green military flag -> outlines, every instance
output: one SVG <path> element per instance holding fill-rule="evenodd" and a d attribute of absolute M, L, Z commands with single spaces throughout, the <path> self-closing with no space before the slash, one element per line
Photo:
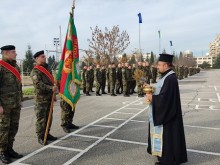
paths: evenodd
<path fill-rule="evenodd" d="M 60 63 L 59 64 L 58 72 L 56 78 L 60 85 L 60 89 L 59 93 L 60 97 L 64 99 L 65 101 L 71 105 L 72 109 L 74 108 L 77 102 L 80 98 L 80 92 L 81 78 L 79 72 L 79 57 L 78 42 L 76 30 L 72 13 L 70 13 L 70 16 L 67 31 L 66 37 L 62 54 Z"/>

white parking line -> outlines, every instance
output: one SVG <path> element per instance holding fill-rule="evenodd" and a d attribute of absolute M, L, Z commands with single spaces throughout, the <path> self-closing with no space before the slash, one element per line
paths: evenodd
<path fill-rule="evenodd" d="M 125 114 L 132 115 L 136 113 L 123 112 L 119 111 L 120 112 L 116 112 L 114 113 Z"/>
<path fill-rule="evenodd" d="M 83 150 L 72 148 L 59 146 L 50 146 L 50 148 L 60 149 L 65 150 L 71 151 L 82 152 Z"/>
<path fill-rule="evenodd" d="M 127 143 L 134 144 L 143 145 L 147 146 L 149 144 L 145 143 L 139 142 L 124 140 L 117 139 L 109 138 L 104 139 L 106 140 L 113 141 Z"/>
<path fill-rule="evenodd" d="M 208 127 L 195 126 L 189 125 L 183 125 L 187 127 L 198 128 L 202 129 L 215 130 L 220 130 L 220 128 Z"/>
<path fill-rule="evenodd" d="M 112 120 L 116 120 L 125 121 L 126 119 L 113 118 L 106 118 L 104 119 Z"/>
<path fill-rule="evenodd" d="M 198 150 L 191 149 L 187 149 L 187 151 L 197 153 L 205 154 L 209 155 L 220 156 L 220 153 L 210 152 Z"/>
<path fill-rule="evenodd" d="M 218 101 L 220 102 L 220 97 L 219 93 L 215 93 L 217 94 Z"/>
<path fill-rule="evenodd" d="M 95 124 L 91 126 L 103 127 L 110 128 L 117 128 L 114 126 L 103 125 L 99 125 Z"/>

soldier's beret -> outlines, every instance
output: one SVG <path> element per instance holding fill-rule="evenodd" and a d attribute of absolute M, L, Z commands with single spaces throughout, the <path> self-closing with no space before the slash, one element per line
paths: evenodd
<path fill-rule="evenodd" d="M 173 55 L 167 54 L 160 54 L 160 56 L 158 60 L 158 61 L 167 62 L 168 62 L 172 63 L 173 57 Z"/>
<path fill-rule="evenodd" d="M 2 52 L 4 50 L 15 50 L 15 46 L 13 45 L 8 45 L 1 47 Z"/>
<path fill-rule="evenodd" d="M 33 57 L 36 59 L 37 57 L 45 53 L 44 52 L 43 50 L 41 51 L 39 51 L 35 53 Z"/>

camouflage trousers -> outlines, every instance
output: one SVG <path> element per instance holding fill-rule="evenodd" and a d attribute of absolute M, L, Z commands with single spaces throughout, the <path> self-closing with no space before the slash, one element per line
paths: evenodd
<path fill-rule="evenodd" d="M 61 99 L 60 103 L 61 111 L 61 126 L 67 126 L 71 124 L 72 124 L 73 119 L 75 111 L 75 107 L 72 111 L 72 108 L 67 102 L 62 99 Z"/>
<path fill-rule="evenodd" d="M 116 80 L 116 93 L 124 93 L 123 92 L 123 85 L 122 80 Z M 121 91 L 122 92 L 120 92 L 120 91 Z"/>
<path fill-rule="evenodd" d="M 113 94 L 114 94 L 116 81 L 110 81 L 110 93 Z"/>
<path fill-rule="evenodd" d="M 137 90 L 138 94 L 138 95 L 142 95 L 143 94 L 143 90 L 142 85 L 141 83 L 137 82 L 137 86 L 138 92 Z"/>
<path fill-rule="evenodd" d="M 86 93 L 86 82 L 82 81 L 83 94 L 84 93 Z"/>
<path fill-rule="evenodd" d="M 126 95 L 127 94 L 128 84 L 126 80 L 123 80 L 123 94 Z"/>
<path fill-rule="evenodd" d="M 96 81 L 96 93 L 99 93 L 101 88 L 101 82 Z"/>
<path fill-rule="evenodd" d="M 47 102 L 37 102 L 35 103 L 35 107 L 36 123 L 36 133 L 38 137 L 44 137 L 45 132 L 46 130 L 47 122 L 49 114 L 51 102 L 49 101 Z M 52 117 L 51 120 L 49 127 L 49 131 L 52 123 Z"/>
<path fill-rule="evenodd" d="M 20 108 L 7 109 L 3 107 L 4 111 L 4 114 L 1 114 L 0 117 L 0 152 L 3 151 L 5 151 L 12 148 L 13 147 L 13 143 L 15 139 L 15 137 L 17 133 L 19 125 L 20 113 L 21 108 L 19 107 Z"/>
<path fill-rule="evenodd" d="M 90 91 L 90 82 L 86 82 L 86 93 L 89 93 Z"/>
<path fill-rule="evenodd" d="M 111 84 L 110 86 L 111 83 L 109 79 L 107 79 L 107 92 L 110 93 L 110 88 Z"/>
<path fill-rule="evenodd" d="M 104 79 L 102 79 L 101 88 L 103 94 L 105 91 L 106 84 L 106 80 Z"/>

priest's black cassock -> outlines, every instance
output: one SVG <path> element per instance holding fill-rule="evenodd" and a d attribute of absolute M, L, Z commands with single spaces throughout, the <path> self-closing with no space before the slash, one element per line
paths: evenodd
<path fill-rule="evenodd" d="M 158 160 L 162 163 L 169 165 L 178 165 L 182 163 L 187 162 L 187 156 L 185 139 L 181 107 L 180 96 L 178 81 L 175 72 L 174 74 L 169 75 L 165 78 L 164 83 L 159 94 L 152 96 L 152 104 L 153 110 L 152 108 L 154 126 L 163 125 L 163 138 L 162 157 L 158 157 Z M 148 147 L 147 151 L 151 154 L 151 147 L 150 130 L 149 128 L 148 141 Z M 163 73 L 162 72 L 162 77 L 166 75 L 172 69 L 170 69 Z"/>

